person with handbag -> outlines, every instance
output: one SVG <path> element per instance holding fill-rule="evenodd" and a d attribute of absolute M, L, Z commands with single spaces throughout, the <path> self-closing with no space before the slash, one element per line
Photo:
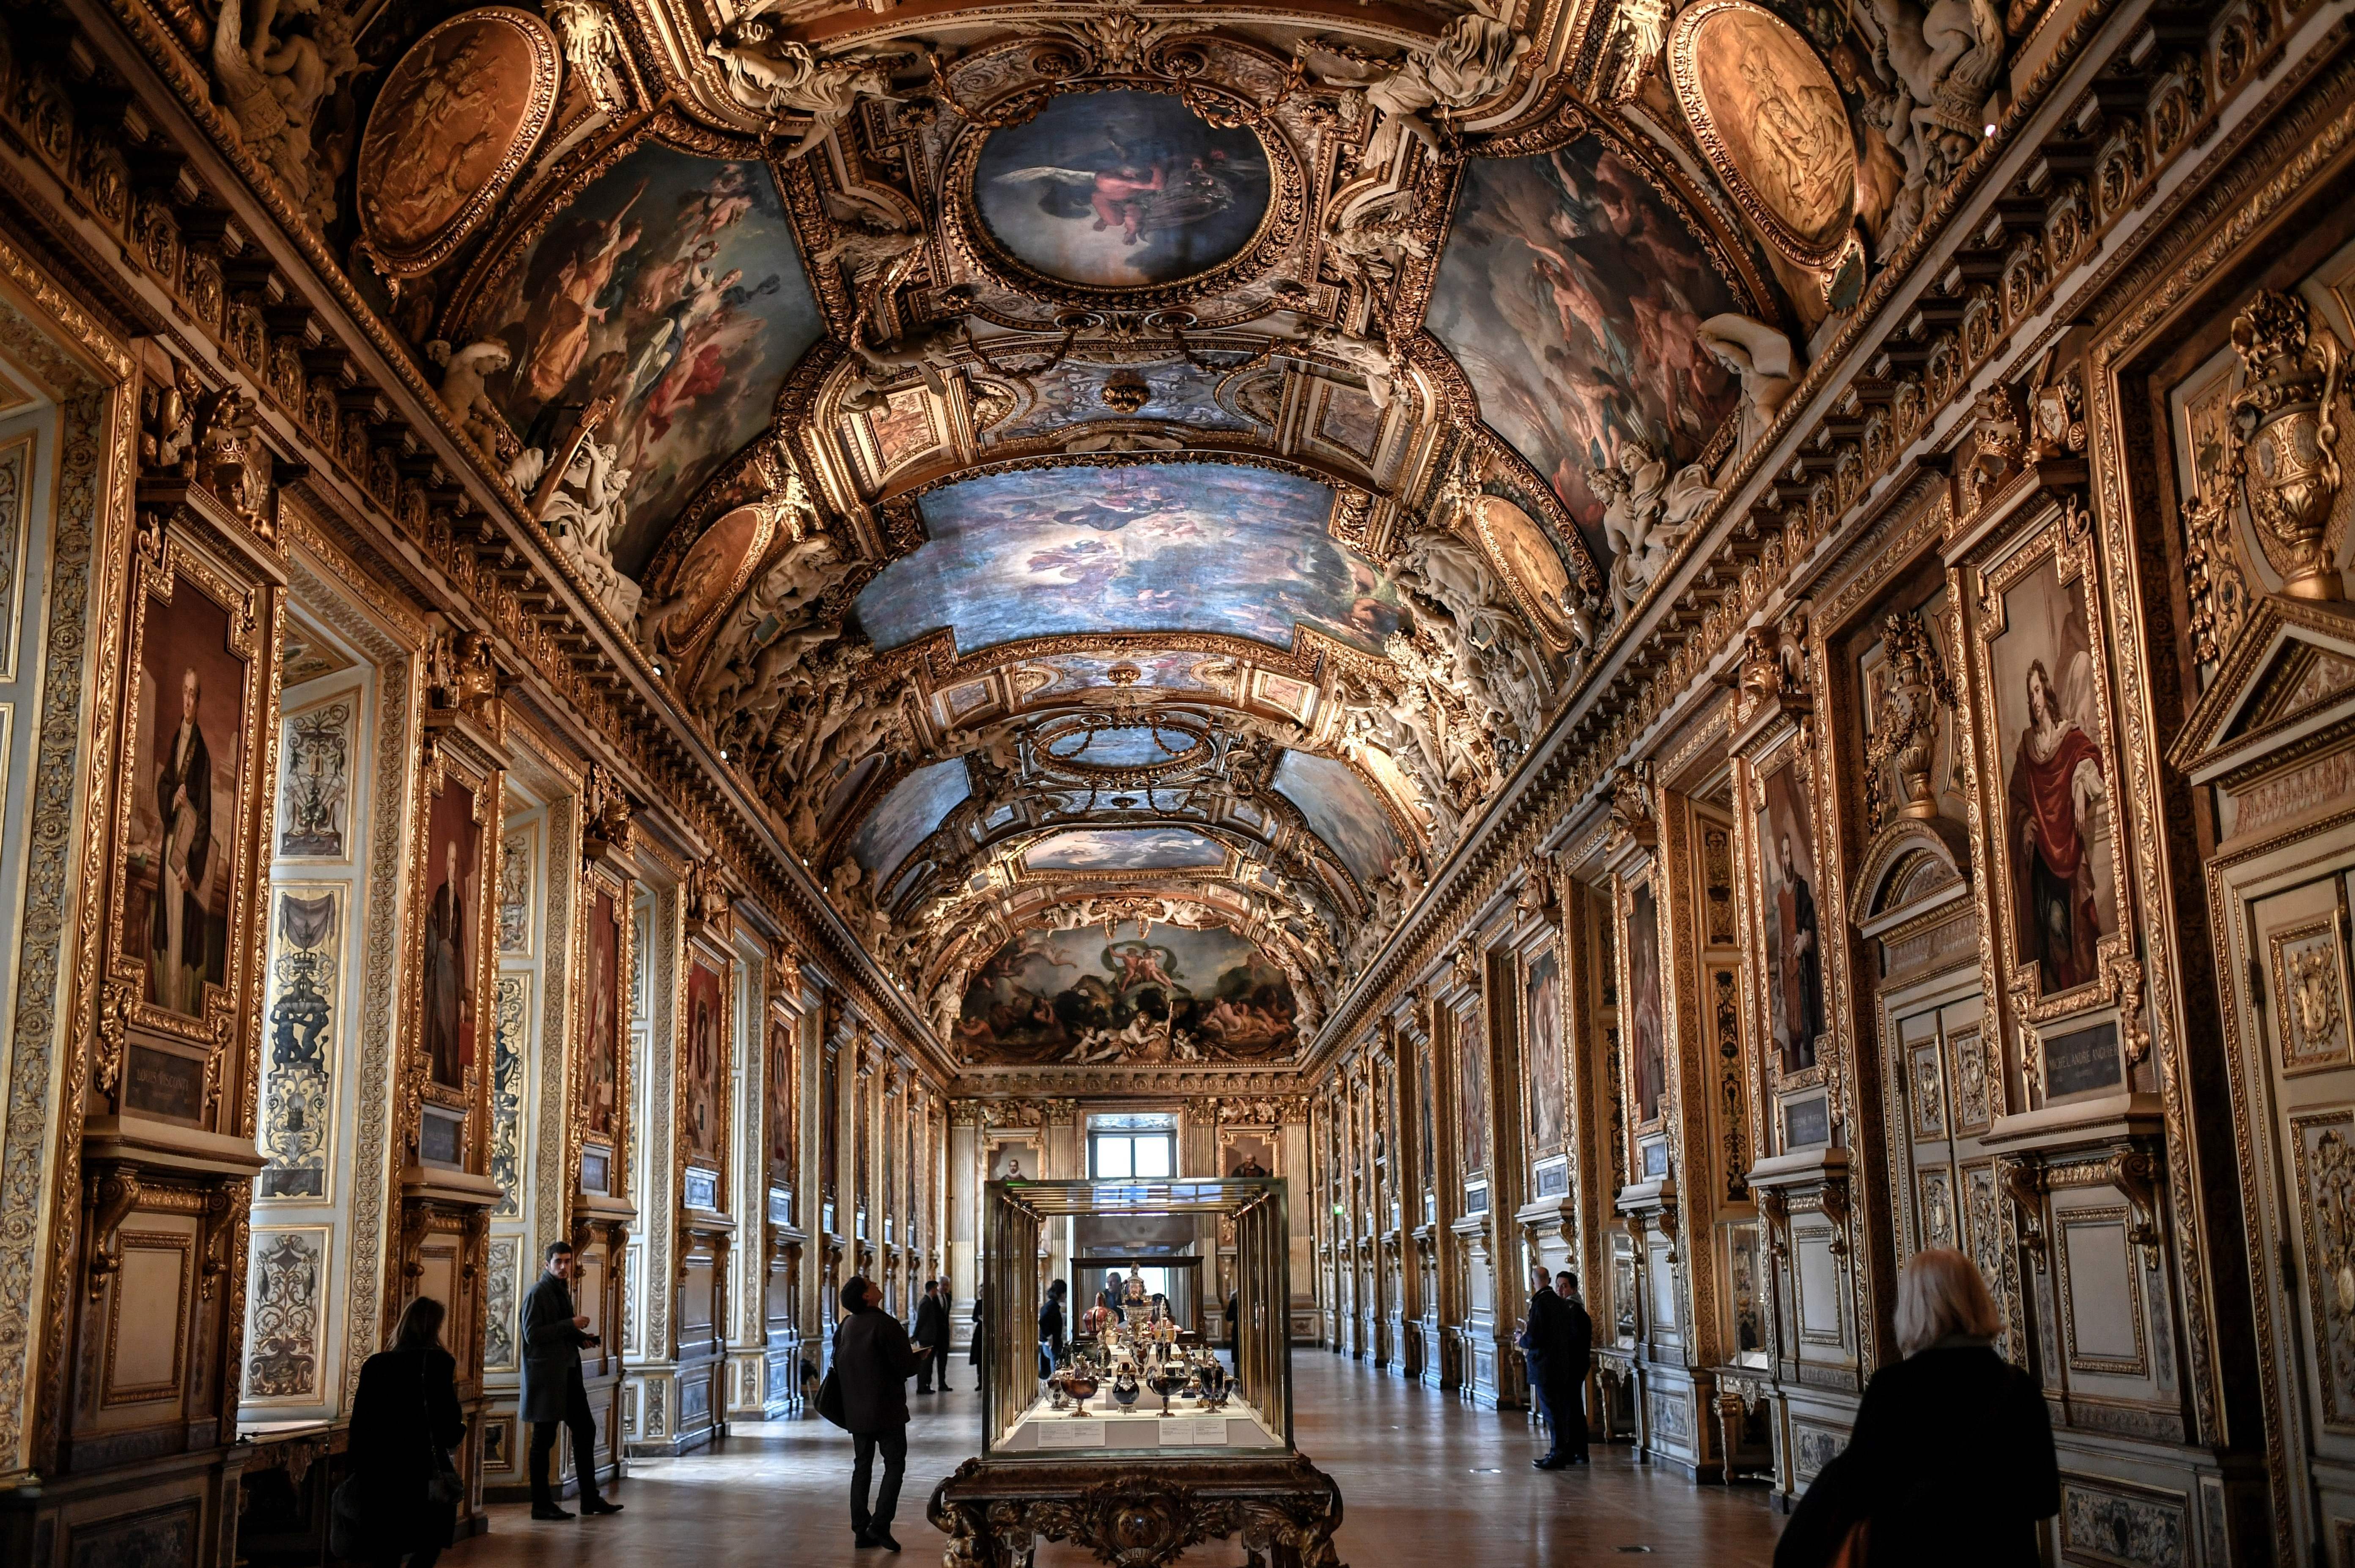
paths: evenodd
<path fill-rule="evenodd" d="M 455 1359 L 439 1343 L 446 1308 L 436 1299 L 421 1296 L 410 1301 L 399 1320 L 390 1348 L 371 1357 L 363 1365 L 349 1426 L 348 1475 L 331 1499 L 330 1546 L 335 1555 L 387 1568 L 431 1568 L 452 1540 L 461 1488 L 449 1451 L 462 1439 L 465 1427 L 454 1391 Z"/>
<path fill-rule="evenodd" d="M 598 1483 L 595 1427 L 581 1368 L 581 1349 L 600 1345 L 600 1337 L 588 1332 L 591 1318 L 576 1314 L 569 1283 L 578 1269 L 571 1244 L 560 1240 L 550 1243 L 546 1255 L 547 1271 L 525 1298 L 520 1314 L 522 1371 L 518 1414 L 533 1430 L 528 1457 L 534 1520 L 564 1520 L 575 1516 L 558 1505 L 549 1477 L 558 1426 L 570 1426 L 583 1516 L 621 1512 L 623 1505 L 602 1499 Z"/>
<path fill-rule="evenodd" d="M 906 1464 L 908 1412 L 906 1381 L 932 1352 L 911 1345 L 905 1328 L 878 1305 L 873 1288 L 864 1277 L 855 1275 L 841 1287 L 840 1305 L 845 1315 L 835 1330 L 833 1365 L 828 1380 L 837 1389 L 834 1410 L 822 1390 L 820 1413 L 853 1435 L 855 1445 L 851 1510 L 856 1547 L 900 1550 L 890 1532 Z M 874 1458 L 880 1450 L 885 1471 L 871 1509 L 868 1501 Z"/>
<path fill-rule="evenodd" d="M 1846 1448 L 1824 1467 L 1795 1509 L 1774 1554 L 1776 1568 L 2035 1568 L 2041 1562 L 2038 1524 L 2061 1508 L 2057 1460 L 2046 1403 L 2034 1379 L 1994 1350 L 2001 1325 L 1985 1280 L 1971 1259 L 1951 1249 L 1926 1249 L 1907 1263 L 1899 1283 L 1894 1325 L 1902 1359 L 1873 1373 Z"/>

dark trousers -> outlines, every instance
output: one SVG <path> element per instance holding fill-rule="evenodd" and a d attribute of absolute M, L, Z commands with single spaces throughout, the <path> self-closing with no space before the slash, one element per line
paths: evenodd
<path fill-rule="evenodd" d="M 931 1347 L 932 1354 L 922 1358 L 916 1374 L 918 1393 L 931 1392 L 934 1376 L 937 1371 L 939 1388 L 943 1392 L 949 1392 L 951 1388 L 946 1379 L 945 1344 L 936 1344 Z"/>
<path fill-rule="evenodd" d="M 851 1508 L 853 1528 L 857 1534 L 889 1533 L 894 1518 L 906 1464 L 907 1435 L 904 1424 L 877 1433 L 854 1433 L 855 1453 Z M 868 1501 L 874 1457 L 879 1447 L 884 1462 L 884 1475 L 871 1512 Z"/>
<path fill-rule="evenodd" d="M 1589 1445 L 1581 1383 L 1567 1376 L 1556 1378 L 1532 1377 L 1531 1392 L 1552 1438 L 1548 1460 L 1561 1463 L 1588 1456 Z"/>
<path fill-rule="evenodd" d="M 564 1421 L 533 1421 L 528 1463 L 534 1508 L 553 1507 L 556 1501 L 549 1479 L 553 1450 L 559 1424 L 570 1428 L 574 1460 L 582 1504 L 597 1501 L 600 1498 L 595 1451 L 595 1427 L 582 1380 L 576 1371 L 570 1380 Z"/>

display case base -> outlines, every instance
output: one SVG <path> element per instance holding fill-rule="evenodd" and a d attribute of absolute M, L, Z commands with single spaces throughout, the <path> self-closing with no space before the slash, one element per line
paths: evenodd
<path fill-rule="evenodd" d="M 1239 1538 L 1251 1568 L 1342 1568 L 1333 1543 L 1344 1514 L 1337 1484 L 1301 1456 L 1231 1459 L 968 1460 L 935 1488 L 926 1511 L 930 1521 L 951 1538 L 943 1561 L 952 1568 L 1029 1568 L 1039 1540 L 1082 1544 L 1113 1568 L 1162 1568 L 1204 1541 Z"/>

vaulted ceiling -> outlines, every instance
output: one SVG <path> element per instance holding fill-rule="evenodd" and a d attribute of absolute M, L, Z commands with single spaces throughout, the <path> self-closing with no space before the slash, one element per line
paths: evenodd
<path fill-rule="evenodd" d="M 1540 0 L 1497 14 L 1430 5 L 783 5 L 751 9 L 548 0 L 546 26 L 526 12 L 329 1 L 309 24 L 236 16 L 223 27 L 310 29 L 332 79 L 314 208 L 418 354 L 443 364 L 442 399 L 776 819 L 855 931 L 974 1063 L 1283 1060 L 1295 1051 L 1535 743 L 1611 621 L 1627 613 L 1865 273 L 1912 223 L 1954 133 L 1905 106 L 1969 98 L 1968 61 L 1921 62 L 1925 19 L 1910 0 L 1849 6 L 1696 0 L 1671 27 L 1660 0 Z"/>

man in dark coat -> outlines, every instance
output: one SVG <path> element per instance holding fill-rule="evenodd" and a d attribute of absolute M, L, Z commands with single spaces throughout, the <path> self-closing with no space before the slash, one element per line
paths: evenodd
<path fill-rule="evenodd" d="M 1550 1282 L 1541 1268 L 1536 1272 L 1527 1322 L 1517 1341 L 1525 1354 L 1530 1389 L 1552 1437 L 1549 1455 L 1531 1462 L 1535 1467 L 1550 1470 L 1589 1462 L 1587 1430 L 1582 1394 L 1592 1345 L 1592 1323 L 1578 1296 L 1575 1275 L 1564 1270 Z"/>
<path fill-rule="evenodd" d="M 589 1333 L 590 1317 L 576 1314 L 569 1283 L 578 1268 L 571 1244 L 559 1240 L 549 1246 L 546 1272 L 525 1298 L 521 1310 L 522 1376 L 518 1417 L 532 1425 L 529 1467 L 534 1520 L 567 1520 L 574 1516 L 558 1505 L 550 1482 L 552 1454 L 559 1424 L 570 1427 L 583 1515 L 619 1513 L 623 1505 L 603 1499 L 598 1487 L 594 1424 L 581 1370 L 581 1349 L 601 1344 L 600 1337 Z"/>
<path fill-rule="evenodd" d="M 923 1296 L 916 1310 L 911 1342 L 931 1351 L 917 1371 L 917 1392 L 929 1395 L 936 1371 L 940 1392 L 951 1392 L 946 1380 L 946 1351 L 950 1344 L 951 1333 L 945 1287 L 940 1280 L 926 1281 Z"/>
<path fill-rule="evenodd" d="M 908 1413 L 905 1381 L 932 1353 L 913 1346 L 901 1324 L 877 1305 L 873 1289 L 863 1276 L 853 1276 L 842 1286 L 840 1304 L 845 1315 L 835 1331 L 834 1365 L 844 1403 L 844 1425 L 855 1438 L 852 1513 L 856 1546 L 900 1550 L 890 1532 L 906 1466 Z M 884 1477 L 871 1509 L 868 1499 L 874 1458 L 879 1447 L 885 1462 Z"/>

